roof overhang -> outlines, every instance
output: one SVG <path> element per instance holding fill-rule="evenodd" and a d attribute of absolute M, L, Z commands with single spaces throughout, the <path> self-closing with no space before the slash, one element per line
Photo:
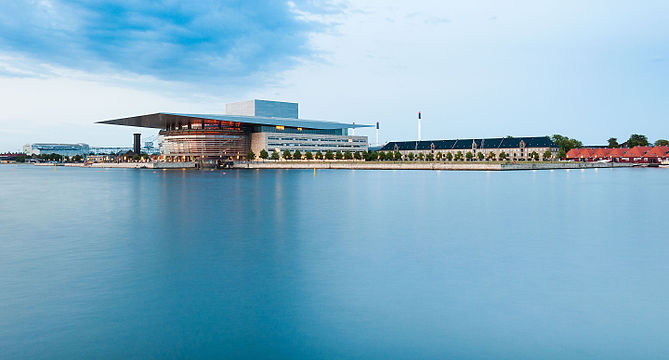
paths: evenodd
<path fill-rule="evenodd" d="M 211 120 L 256 125 L 281 126 L 310 129 L 327 130 L 353 128 L 373 127 L 373 125 L 353 124 L 335 122 L 311 120 L 285 118 L 231 115 L 197 114 L 163 113 L 150 114 L 96 122 L 100 124 L 107 124 L 131 126 L 150 128 L 164 129 L 171 125 L 186 125 L 189 121 L 198 120 Z"/>

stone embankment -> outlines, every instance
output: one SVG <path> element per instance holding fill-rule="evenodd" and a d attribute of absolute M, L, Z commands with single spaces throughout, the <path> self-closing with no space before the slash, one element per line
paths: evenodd
<path fill-rule="evenodd" d="M 252 161 L 250 162 L 235 162 L 232 168 L 245 169 L 348 169 L 373 170 L 454 170 L 487 171 L 532 170 L 573 169 L 606 168 L 630 167 L 634 164 L 622 163 L 572 162 L 535 162 L 511 163 L 467 163 L 445 162 L 367 162 L 361 161 L 357 162 L 345 161 Z"/>
<path fill-rule="evenodd" d="M 193 168 L 197 167 L 195 162 L 139 162 L 135 163 L 129 162 L 131 163 L 94 163 L 85 166 L 97 168 L 135 168 L 139 169 L 143 168 L 150 169 L 172 169 Z"/>

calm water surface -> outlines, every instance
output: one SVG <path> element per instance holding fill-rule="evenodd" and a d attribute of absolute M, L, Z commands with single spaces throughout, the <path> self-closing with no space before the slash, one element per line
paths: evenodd
<path fill-rule="evenodd" d="M 669 169 L 622 169 L 522 172 L 333 171 L 248 171 L 196 171 L 108 170 L 0 165 L 0 359 L 290 358 L 295 359 L 335 358 L 592 359 L 669 358 L 669 238 L 668 233 Z"/>

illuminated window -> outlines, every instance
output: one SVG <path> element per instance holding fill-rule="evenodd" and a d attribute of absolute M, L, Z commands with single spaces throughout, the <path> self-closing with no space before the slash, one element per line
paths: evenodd
<path fill-rule="evenodd" d="M 284 130 L 284 126 L 281 126 L 277 125 L 276 128 L 278 130 Z"/>

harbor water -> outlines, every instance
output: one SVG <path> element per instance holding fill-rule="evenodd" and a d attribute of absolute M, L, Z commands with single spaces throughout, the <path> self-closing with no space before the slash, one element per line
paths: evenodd
<path fill-rule="evenodd" d="M 249 359 L 669 359 L 669 238 L 667 227 L 669 201 L 669 169 L 603 169 L 505 172 L 321 170 L 231 170 L 227 171 L 104 169 L 1 165 L 0 170 L 0 359 L 203 359 L 216 358 Z"/>

